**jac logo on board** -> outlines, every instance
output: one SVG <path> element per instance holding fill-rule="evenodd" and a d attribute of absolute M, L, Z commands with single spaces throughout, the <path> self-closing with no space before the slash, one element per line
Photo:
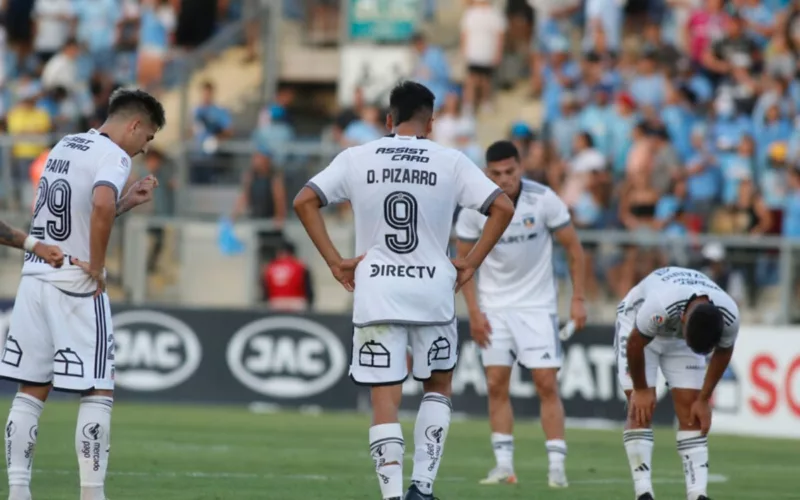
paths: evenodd
<path fill-rule="evenodd" d="M 345 350 L 337 336 L 327 328 L 312 320 L 288 316 L 279 316 L 257 320 L 243 327 L 232 336 L 227 349 L 227 363 L 233 375 L 244 385 L 257 393 L 278 398 L 301 398 L 316 395 L 334 386 L 344 375 L 347 364 L 347 356 Z"/>
<path fill-rule="evenodd" d="M 122 388 L 134 391 L 159 391 L 174 387 L 184 382 L 192 376 L 199 366 L 202 358 L 202 348 L 198 337 L 190 327 L 173 316 L 155 311 L 142 310 L 125 312 L 113 315 L 115 346 L 116 384 Z"/>

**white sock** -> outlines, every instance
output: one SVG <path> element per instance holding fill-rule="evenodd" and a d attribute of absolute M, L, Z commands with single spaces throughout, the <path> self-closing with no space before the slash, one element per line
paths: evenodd
<path fill-rule="evenodd" d="M 513 471 L 513 460 L 514 448 L 513 435 L 498 433 L 491 433 L 491 441 L 495 456 L 497 467 L 507 469 Z"/>
<path fill-rule="evenodd" d="M 677 431 L 677 446 L 678 452 L 683 462 L 684 473 L 688 500 L 696 500 L 699 496 L 707 494 L 708 472 L 708 455 L 709 457 L 707 437 L 702 435 L 701 431 Z"/>
<path fill-rule="evenodd" d="M 558 468 L 559 469 L 563 469 L 567 451 L 567 447 L 565 441 L 562 439 L 557 439 L 555 440 L 548 440 L 545 444 L 548 455 L 549 465 L 550 469 Z"/>
<path fill-rule="evenodd" d="M 38 432 L 38 422 L 44 407 L 44 402 L 23 393 L 17 393 L 12 403 L 5 430 L 6 457 L 9 488 L 9 500 L 27 500 L 31 499 L 30 485 L 34 453 Z"/>
<path fill-rule="evenodd" d="M 113 399 L 105 396 L 88 396 L 81 398 L 76 429 L 76 449 L 79 467 L 81 490 L 81 500 L 105 500 L 104 485 L 108 462 L 110 443 L 110 428 Z"/>
<path fill-rule="evenodd" d="M 375 464 L 375 469 L 378 476 L 382 496 L 384 500 L 399 499 L 403 496 L 403 464 L 405 447 L 400 423 L 391 423 L 372 426 L 369 431 L 370 452 Z"/>
<path fill-rule="evenodd" d="M 623 434 L 624 445 L 628 458 L 632 473 L 634 483 L 635 493 L 637 497 L 646 493 L 653 494 L 652 479 L 652 456 L 654 444 L 654 437 L 652 429 L 637 429 L 633 430 L 625 430 Z"/>
<path fill-rule="evenodd" d="M 439 468 L 444 446 L 450 423 L 451 415 L 451 404 L 450 399 L 440 394 L 431 392 L 424 395 L 421 402 L 415 426 L 414 435 L 415 450 L 412 477 L 412 482 L 417 486 L 421 493 L 428 495 L 432 494 L 433 486 Z"/>

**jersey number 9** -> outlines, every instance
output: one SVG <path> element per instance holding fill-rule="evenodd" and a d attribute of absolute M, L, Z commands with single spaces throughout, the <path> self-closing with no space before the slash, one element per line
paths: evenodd
<path fill-rule="evenodd" d="M 33 225 L 31 231 L 31 235 L 42 241 L 47 235 L 51 240 L 62 242 L 69 238 L 71 231 L 70 209 L 71 205 L 71 187 L 65 179 L 58 179 L 51 184 L 43 176 L 39 183 L 33 217 Z M 52 216 L 44 221 L 39 219 L 40 212 L 45 206 Z"/>
<path fill-rule="evenodd" d="M 384 200 L 384 215 L 387 225 L 399 233 L 385 235 L 386 246 L 393 252 L 399 254 L 407 254 L 412 252 L 417 248 L 419 241 L 417 230 L 418 216 L 418 204 L 414 196 L 407 192 L 397 191 L 389 194 Z"/>

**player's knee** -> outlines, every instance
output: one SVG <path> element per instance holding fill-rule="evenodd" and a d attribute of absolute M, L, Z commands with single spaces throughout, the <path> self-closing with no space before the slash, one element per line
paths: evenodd
<path fill-rule="evenodd" d="M 423 381 L 423 389 L 425 393 L 437 393 L 447 397 L 451 397 L 452 387 L 452 371 L 446 372 L 433 372 L 428 380 Z"/>
<path fill-rule="evenodd" d="M 113 398 L 113 390 L 99 390 L 94 388 L 83 392 L 81 394 L 82 397 L 95 396 Z"/>
<path fill-rule="evenodd" d="M 377 425 L 389 423 L 394 423 L 398 421 L 398 413 L 400 404 L 402 397 L 402 384 L 387 386 L 376 386 L 371 388 L 371 398 L 373 413 L 373 425 Z"/>
<path fill-rule="evenodd" d="M 35 385 L 21 384 L 18 389 L 18 393 L 22 393 L 44 402 L 46 401 L 53 386 L 49 384 L 45 385 Z"/>
<path fill-rule="evenodd" d="M 559 396 L 558 391 L 557 378 L 555 369 L 542 369 L 533 371 L 533 379 L 539 399 L 544 402 L 548 401 L 557 400 Z"/>
<path fill-rule="evenodd" d="M 508 378 L 501 376 L 489 376 L 487 379 L 487 390 L 489 398 L 495 401 L 505 400 L 509 398 L 509 382 Z"/>

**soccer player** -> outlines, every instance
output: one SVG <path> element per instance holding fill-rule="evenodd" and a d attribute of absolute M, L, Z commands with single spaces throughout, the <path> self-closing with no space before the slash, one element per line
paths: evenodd
<path fill-rule="evenodd" d="M 295 198 L 294 207 L 304 227 L 337 280 L 354 293 L 354 331 L 350 376 L 356 384 L 370 386 L 373 414 L 369 443 L 383 499 L 400 500 L 403 495 L 403 464 L 405 444 L 398 418 L 403 383 L 408 376 L 407 345 L 412 345 L 412 375 L 423 383 L 424 393 L 414 431 L 415 452 L 411 485 L 405 495 L 406 500 L 433 500 L 433 489 L 451 419 L 451 381 L 457 358 L 457 337 L 454 293 L 467 282 L 503 233 L 514 211 L 510 199 L 463 154 L 428 140 L 433 121 L 434 97 L 429 89 L 415 82 L 401 82 L 391 93 L 387 127 L 393 134 L 341 152 L 328 167 L 311 179 Z M 479 209 L 489 215 L 481 237 L 469 255 L 451 261 L 446 254 L 456 205 Z M 330 240 L 320 213 L 321 206 L 350 200 L 355 218 L 356 259 L 343 259 Z"/>
<path fill-rule="evenodd" d="M 115 217 L 136 206 L 150 200 L 157 183 L 151 176 L 138 181 L 120 198 L 129 176 L 132 156 L 142 151 L 165 122 L 163 107 L 156 99 L 142 91 L 120 89 L 111 94 L 106 122 L 97 130 L 65 136 L 50 152 L 39 186 L 30 234 L 44 243 L 58 243 L 68 257 L 61 269 L 54 269 L 32 252 L 26 255 L 0 368 L 0 377 L 18 382 L 20 386 L 11 406 L 5 430 L 5 441 L 10 500 L 29 500 L 31 473 L 39 419 L 51 388 L 81 394 L 75 438 L 81 489 L 81 500 L 105 500 L 104 483 L 108 463 L 111 412 L 114 381 L 114 343 L 109 302 L 105 292 L 105 256 Z"/>
<path fill-rule="evenodd" d="M 41 242 L 33 236 L 27 235 L 21 230 L 14 228 L 0 220 L 0 245 L 23 249 L 27 252 L 30 252 L 40 259 L 53 267 L 58 268 L 63 265 L 64 256 L 61 250 L 58 246 L 45 244 Z"/>
<path fill-rule="evenodd" d="M 477 295 L 474 281 L 466 284 L 462 290 L 469 312 L 472 337 L 480 346 L 487 381 L 489 415 L 496 465 L 481 484 L 516 483 L 513 462 L 513 413 L 509 397 L 509 381 L 514 360 L 530 371 L 540 400 L 541 423 L 547 440 L 545 444 L 549 460 L 548 480 L 551 487 L 566 487 L 565 459 L 567 448 L 564 438 L 564 409 L 558 392 L 557 373 L 563 362 L 558 334 L 557 293 L 552 263 L 553 239 L 566 249 L 573 288 L 570 314 L 577 330 L 585 325 L 583 250 L 566 206 L 552 190 L 538 183 L 523 179 L 518 149 L 509 141 L 500 141 L 491 145 L 486 152 L 486 173 L 515 203 L 515 214 L 511 223 L 478 272 Z M 467 255 L 481 234 L 487 218 L 474 210 L 461 210 L 456 225 L 458 256 Z"/>
<path fill-rule="evenodd" d="M 657 371 L 660 366 L 671 391 L 679 427 L 677 433 L 677 448 L 683 464 L 688 500 L 707 500 L 708 464 L 707 434 L 711 424 L 710 397 L 730 362 L 739 327 L 739 312 L 735 301 L 703 273 L 675 266 L 655 270 L 631 290 L 617 308 L 616 337 L 615 346 L 618 358 L 618 379 L 630 403 L 623 441 L 631 468 L 637 500 L 653 500 L 654 494 L 651 479 L 654 439 L 650 421 L 655 407 Z M 706 356 L 713 351 L 707 368 Z"/>

